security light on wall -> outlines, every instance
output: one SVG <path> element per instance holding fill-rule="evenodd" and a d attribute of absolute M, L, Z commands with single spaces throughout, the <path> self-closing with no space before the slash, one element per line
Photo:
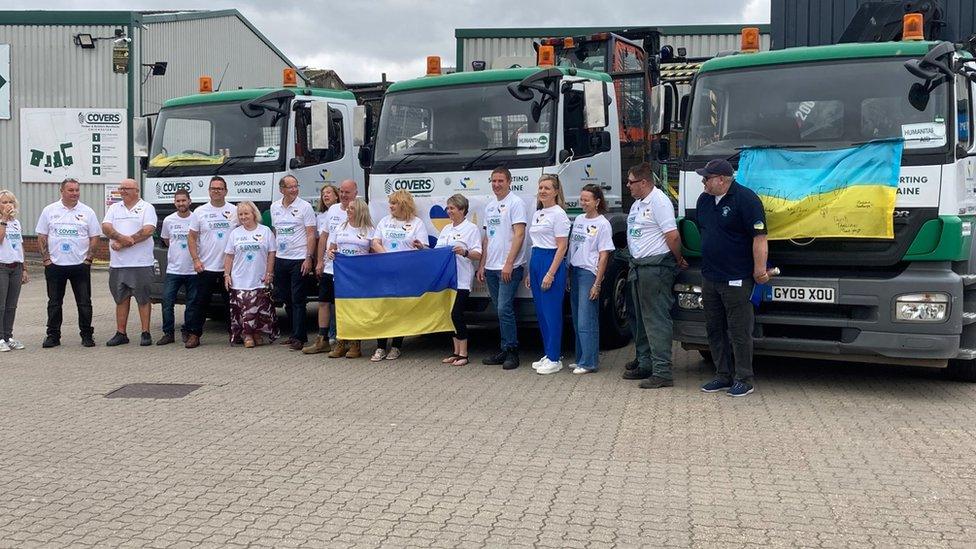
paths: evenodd
<path fill-rule="evenodd" d="M 166 73 L 168 62 L 154 62 L 156 63 L 142 64 L 143 67 L 147 67 L 151 68 L 150 74 L 153 76 L 164 76 Z"/>
<path fill-rule="evenodd" d="M 78 34 L 74 36 L 74 44 L 78 46 L 83 49 L 95 49 L 95 38 L 93 38 L 91 34 Z"/>

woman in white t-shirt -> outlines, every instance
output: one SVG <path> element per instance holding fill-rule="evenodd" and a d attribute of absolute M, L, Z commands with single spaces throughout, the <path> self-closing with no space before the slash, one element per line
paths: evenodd
<path fill-rule="evenodd" d="M 252 348 L 263 343 L 263 336 L 274 342 L 279 334 L 274 303 L 269 286 L 273 278 L 276 244 L 275 234 L 267 226 L 259 224 L 260 212 L 252 201 L 244 201 L 237 205 L 238 226 L 230 234 L 225 248 L 224 271 L 224 284 L 229 293 L 231 343 L 243 342 L 245 348 Z"/>
<path fill-rule="evenodd" d="M 580 205 L 585 213 L 576 217 L 573 224 L 569 245 L 570 281 L 570 298 L 575 336 L 576 363 L 572 365 L 574 374 L 594 373 L 598 368 L 599 354 L 599 299 L 601 287 L 611 253 L 614 249 L 611 225 L 604 215 L 607 209 L 602 189 L 596 184 L 586 184 L 580 193 Z"/>
<path fill-rule="evenodd" d="M 25 349 L 23 343 L 13 338 L 13 325 L 22 285 L 29 281 L 29 275 L 24 266 L 24 256 L 21 224 L 17 217 L 19 209 L 19 202 L 14 194 L 8 190 L 1 190 L 0 195 L 0 352 Z"/>
<path fill-rule="evenodd" d="M 470 203 L 462 194 L 455 194 L 446 200 L 446 211 L 451 221 L 440 233 L 436 247 L 451 247 L 456 255 L 457 273 L 457 292 L 451 315 L 455 330 L 453 340 L 453 354 L 443 359 L 442 363 L 458 366 L 465 366 L 468 362 L 468 335 L 464 314 L 467 300 L 469 296 L 475 271 L 475 264 L 480 261 L 482 254 L 482 236 L 479 228 L 466 219 Z"/>
<path fill-rule="evenodd" d="M 329 233 L 328 246 L 328 259 L 334 261 L 337 255 L 364 255 L 377 250 L 374 239 L 375 233 L 370 217 L 368 206 L 362 199 L 356 198 L 346 207 L 347 221 L 342 223 L 333 231 Z M 362 356 L 360 341 L 339 339 L 328 354 L 329 358 L 358 358 Z M 334 284 L 327 291 L 334 302 Z"/>
<path fill-rule="evenodd" d="M 545 355 L 531 366 L 540 374 L 551 374 L 563 369 L 560 357 L 563 318 L 562 307 L 565 294 L 567 269 L 565 261 L 571 224 L 564 208 L 565 202 L 562 186 L 556 174 L 544 174 L 538 182 L 537 209 L 533 214 L 529 231 L 532 242 L 529 270 L 530 275 L 524 283 L 531 289 L 537 318 L 542 336 Z"/>
<path fill-rule="evenodd" d="M 389 196 L 389 204 L 390 214 L 384 217 L 377 225 L 373 242 L 379 252 L 400 252 L 426 248 L 428 244 L 428 234 L 425 223 L 416 214 L 416 206 L 411 194 L 405 190 L 397 190 Z M 388 352 L 388 342 L 387 338 L 377 339 L 377 348 L 370 360 L 376 362 L 384 360 L 394 360 L 400 357 L 403 337 L 394 337 Z"/>

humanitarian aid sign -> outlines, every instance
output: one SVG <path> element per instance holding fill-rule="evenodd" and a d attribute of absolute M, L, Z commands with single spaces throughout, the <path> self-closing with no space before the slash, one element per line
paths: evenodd
<path fill-rule="evenodd" d="M 117 183 L 127 175 L 128 158 L 127 117 L 125 109 L 74 109 L 21 108 L 20 115 L 21 182 L 59 182 L 70 176 L 83 183 Z"/>

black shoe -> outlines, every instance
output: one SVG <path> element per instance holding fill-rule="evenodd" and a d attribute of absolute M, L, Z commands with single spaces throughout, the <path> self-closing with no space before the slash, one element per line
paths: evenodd
<path fill-rule="evenodd" d="M 54 336 L 48 335 L 44 340 L 42 344 L 42 348 L 51 348 L 56 347 L 60 345 L 60 338 Z"/>
<path fill-rule="evenodd" d="M 150 332 L 142 332 L 140 338 L 140 346 L 148 346 L 152 345 L 152 338 Z"/>
<path fill-rule="evenodd" d="M 651 372 L 645 371 L 638 369 L 632 370 L 625 370 L 622 375 L 622 378 L 626 380 L 641 380 L 649 378 L 652 376 Z"/>
<path fill-rule="evenodd" d="M 85 336 L 82 336 L 82 346 L 85 347 L 91 348 L 96 346 L 96 344 L 93 338 L 93 336 L 89 335 Z"/>
<path fill-rule="evenodd" d="M 126 334 L 120 332 L 116 332 L 116 333 L 110 340 L 106 342 L 106 346 L 112 347 L 130 343 Z"/>
<path fill-rule="evenodd" d="M 482 364 L 487 365 L 502 365 L 505 361 L 508 355 L 507 351 L 503 350 L 495 354 L 485 358 L 482 360 Z"/>
<path fill-rule="evenodd" d="M 167 345 L 175 342 L 173 334 L 164 334 L 156 343 L 157 346 Z"/>
<path fill-rule="evenodd" d="M 517 350 L 510 350 L 506 353 L 506 357 L 502 365 L 503 370 L 512 370 L 518 368 L 520 365 L 520 361 L 519 356 Z"/>
<path fill-rule="evenodd" d="M 637 359 L 633 359 L 635 360 L 630 361 L 625 364 L 625 370 L 635 370 L 637 369 L 639 365 L 639 361 Z"/>
<path fill-rule="evenodd" d="M 654 389 L 666 387 L 673 387 L 674 383 L 672 379 L 668 379 L 652 375 L 652 376 L 640 382 L 639 387 L 643 389 Z"/>

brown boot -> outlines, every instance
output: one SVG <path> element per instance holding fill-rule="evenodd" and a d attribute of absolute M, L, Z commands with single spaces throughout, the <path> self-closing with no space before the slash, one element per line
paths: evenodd
<path fill-rule="evenodd" d="M 185 344 L 185 348 L 189 349 L 198 347 L 200 344 L 200 337 L 194 334 L 188 334 L 187 340 Z"/>
<path fill-rule="evenodd" d="M 331 345 L 330 345 L 327 337 L 319 335 L 313 343 L 301 349 L 303 354 L 316 354 L 331 351 Z"/>
<path fill-rule="evenodd" d="M 332 350 L 328 355 L 329 358 L 337 358 L 344 357 L 349 349 L 347 341 L 343 340 L 338 340 Z"/>
<path fill-rule="evenodd" d="M 361 349 L 361 342 L 357 340 L 349 342 L 349 348 L 345 356 L 345 357 L 350 359 L 359 358 L 362 356 Z"/>

